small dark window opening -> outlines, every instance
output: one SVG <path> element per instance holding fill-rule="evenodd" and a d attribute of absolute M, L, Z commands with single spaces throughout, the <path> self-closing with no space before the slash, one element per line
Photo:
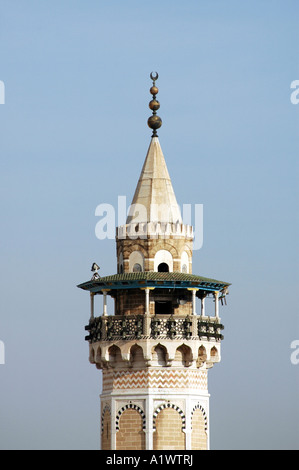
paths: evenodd
<path fill-rule="evenodd" d="M 158 272 L 169 272 L 169 267 L 167 263 L 160 263 L 158 266 Z"/>
<path fill-rule="evenodd" d="M 133 268 L 133 272 L 142 272 L 142 267 L 139 263 L 135 263 L 137 264 L 134 264 Z"/>
<path fill-rule="evenodd" d="M 157 315 L 161 314 L 166 315 L 170 315 L 173 313 L 172 308 L 172 302 L 170 301 L 155 301 L 155 314 Z"/>

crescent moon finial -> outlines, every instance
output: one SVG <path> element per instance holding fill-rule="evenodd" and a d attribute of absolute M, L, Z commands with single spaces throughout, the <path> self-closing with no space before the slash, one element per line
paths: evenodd
<path fill-rule="evenodd" d="M 157 72 L 156 71 L 154 76 L 154 72 L 151 72 L 150 77 L 154 82 L 158 79 L 159 76 Z"/>

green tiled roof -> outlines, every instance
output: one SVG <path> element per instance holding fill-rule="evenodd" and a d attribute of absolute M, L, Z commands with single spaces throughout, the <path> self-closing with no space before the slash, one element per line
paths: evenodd
<path fill-rule="evenodd" d="M 167 281 L 197 281 L 211 283 L 218 283 L 222 284 L 229 285 L 229 283 L 213 279 L 191 274 L 186 274 L 178 272 L 140 272 L 136 273 L 127 273 L 110 275 L 103 277 L 95 282 L 126 281 L 138 281 L 142 280 Z"/>
<path fill-rule="evenodd" d="M 110 275 L 91 280 L 79 285 L 77 287 L 95 292 L 99 292 L 103 289 L 115 289 L 138 288 L 145 286 L 183 288 L 194 287 L 203 290 L 220 290 L 230 285 L 230 283 L 217 280 L 196 275 L 176 272 L 141 272 L 137 273 L 127 273 Z"/>

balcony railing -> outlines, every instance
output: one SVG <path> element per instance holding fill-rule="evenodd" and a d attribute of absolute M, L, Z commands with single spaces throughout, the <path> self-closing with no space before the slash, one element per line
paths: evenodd
<path fill-rule="evenodd" d="M 153 338 L 170 339 L 188 339 L 196 337 L 203 339 L 214 339 L 218 341 L 223 339 L 221 332 L 224 328 L 217 317 L 188 316 L 156 315 L 150 317 L 149 327 L 146 331 L 146 317 L 143 315 L 128 315 L 126 316 L 104 316 L 92 318 L 89 323 L 84 329 L 90 333 L 85 338 L 88 342 L 125 340 Z"/>

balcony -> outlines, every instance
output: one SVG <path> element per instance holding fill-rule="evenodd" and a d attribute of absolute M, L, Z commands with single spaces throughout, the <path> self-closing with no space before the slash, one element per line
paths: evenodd
<path fill-rule="evenodd" d="M 84 338 L 91 343 L 102 341 L 132 340 L 149 339 L 182 339 L 187 340 L 193 338 L 221 341 L 224 338 L 220 331 L 225 328 L 219 321 L 218 317 L 197 316 L 152 315 L 148 318 L 143 315 L 127 315 L 125 316 L 104 316 L 92 318 L 85 329 L 89 334 Z"/>

